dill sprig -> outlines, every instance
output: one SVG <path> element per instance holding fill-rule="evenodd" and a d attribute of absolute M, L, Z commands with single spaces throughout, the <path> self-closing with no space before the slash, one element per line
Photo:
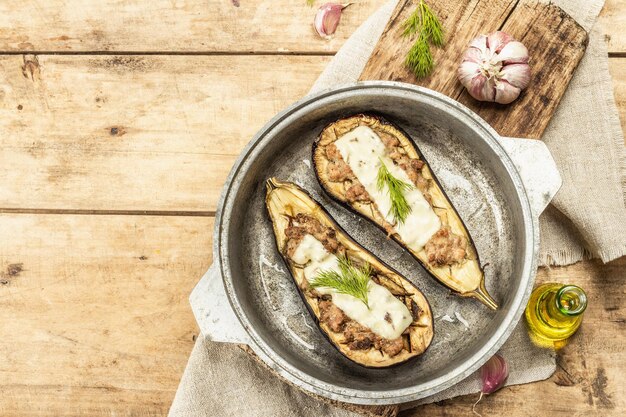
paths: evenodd
<path fill-rule="evenodd" d="M 420 2 L 420 6 L 422 18 L 422 26 L 425 34 L 431 41 L 435 46 L 440 47 L 444 44 L 443 28 L 439 20 L 430 7 L 425 3 L 421 0 Z"/>
<path fill-rule="evenodd" d="M 366 263 L 360 267 L 353 264 L 347 257 L 342 255 L 338 257 L 340 271 L 330 270 L 325 270 L 318 273 L 318 274 L 310 284 L 313 288 L 324 287 L 331 288 L 342 294 L 350 295 L 360 300 L 369 308 L 368 301 L 368 285 L 372 272 L 370 264 Z"/>
<path fill-rule="evenodd" d="M 418 78 L 422 78 L 428 75 L 432 70 L 434 66 L 434 63 L 432 55 L 430 51 L 430 47 L 425 37 L 420 36 L 409 51 L 404 63 L 411 69 Z"/>
<path fill-rule="evenodd" d="M 391 202 L 391 206 L 389 214 L 392 215 L 396 222 L 403 223 L 411 211 L 411 207 L 408 203 L 404 194 L 407 191 L 413 189 L 412 185 L 396 178 L 392 175 L 382 160 L 380 160 L 381 165 L 379 168 L 377 176 L 377 187 L 381 192 L 386 185 Z"/>
<path fill-rule="evenodd" d="M 306 4 L 309 6 L 313 6 L 315 2 L 315 0 L 306 0 Z"/>
<path fill-rule="evenodd" d="M 403 36 L 407 37 L 411 37 L 417 34 L 418 37 L 409 51 L 405 60 L 405 64 L 411 69 L 418 78 L 422 78 L 428 75 L 432 71 L 434 64 L 429 42 L 438 47 L 443 46 L 444 42 L 443 28 L 440 21 L 427 4 L 421 0 L 413 13 L 403 23 Z"/>

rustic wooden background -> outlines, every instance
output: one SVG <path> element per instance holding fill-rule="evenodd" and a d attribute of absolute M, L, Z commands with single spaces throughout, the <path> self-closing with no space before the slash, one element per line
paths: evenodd
<path fill-rule="evenodd" d="M 0 415 L 4 417 L 61 416 L 165 416 L 198 331 L 187 301 L 188 293 L 210 264 L 213 217 L 219 191 L 234 159 L 247 140 L 275 113 L 303 95 L 350 33 L 385 0 L 362 0 L 347 9 L 336 38 L 329 42 L 318 39 L 311 29 L 313 11 L 300 0 L 240 0 L 241 7 L 234 7 L 230 0 L 109 1 L 89 2 L 78 0 L 6 0 L 0 3 L 0 272 Z M 555 280 L 579 284 L 589 291 L 590 303 L 583 328 L 560 353 L 558 372 L 547 381 L 508 388 L 483 400 L 477 409 L 485 416 L 569 415 L 623 416 L 626 408 L 625 298 L 626 258 L 604 266 L 594 261 L 540 271 L 539 281 Z M 626 0 L 607 0 L 601 19 L 609 32 L 610 66 L 622 123 L 626 127 Z M 467 396 L 405 412 L 405 416 L 439 416 L 468 415 L 476 396 Z"/>

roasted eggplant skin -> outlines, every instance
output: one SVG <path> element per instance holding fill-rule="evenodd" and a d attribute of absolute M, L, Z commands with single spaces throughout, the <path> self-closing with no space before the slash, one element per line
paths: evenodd
<path fill-rule="evenodd" d="M 364 367 L 371 368 L 387 368 L 405 363 L 424 353 L 430 345 L 434 336 L 434 322 L 430 305 L 424 295 L 409 281 L 357 243 L 339 226 L 325 209 L 303 189 L 292 183 L 282 182 L 273 177 L 267 180 L 266 206 L 276 239 L 277 249 L 289 269 L 300 296 L 322 333 L 337 350 L 348 359 Z M 342 343 L 343 334 L 333 332 L 328 325 L 320 321 L 320 311 L 317 299 L 304 292 L 299 284 L 298 279 L 306 279 L 302 271 L 286 254 L 286 239 L 284 232 L 289 216 L 293 217 L 300 212 L 312 215 L 325 226 L 333 228 L 340 243 L 345 247 L 350 258 L 356 258 L 369 263 L 378 272 L 381 284 L 396 295 L 403 292 L 406 303 L 414 302 L 419 309 L 419 315 L 410 325 L 409 340 L 403 351 L 393 357 L 373 348 L 366 350 L 351 350 L 346 343 Z M 282 197 L 275 194 L 282 193 Z M 384 274 L 384 279 L 379 275 Z"/>
<path fill-rule="evenodd" d="M 317 178 L 322 188 L 329 197 L 356 214 L 366 218 L 387 234 L 382 224 L 370 216 L 373 210 L 364 204 L 357 202 L 351 203 L 341 194 L 334 189 L 326 173 L 326 165 L 328 161 L 324 153 L 325 139 L 325 134 L 331 130 L 337 139 L 344 134 L 361 125 L 368 126 L 374 130 L 379 129 L 394 136 L 398 139 L 405 150 L 410 150 L 407 154 L 424 162 L 423 173 L 425 178 L 432 181 L 428 191 L 434 191 L 439 199 L 437 206 L 446 205 L 447 219 L 455 224 L 457 230 L 467 239 L 467 246 L 468 260 L 465 264 L 471 263 L 470 276 L 471 282 L 465 283 L 455 279 L 452 273 L 445 276 L 441 272 L 441 268 L 432 267 L 424 257 L 408 248 L 400 238 L 398 234 L 389 235 L 416 259 L 428 273 L 459 296 L 475 298 L 492 310 L 496 310 L 498 306 L 485 287 L 485 281 L 484 272 L 473 240 L 456 209 L 452 204 L 444 189 L 432 171 L 430 165 L 419 149 L 414 140 L 406 133 L 381 115 L 368 113 L 361 113 L 337 120 L 327 125 L 322 131 L 312 146 L 312 155 L 313 167 Z M 434 211 L 439 215 L 438 209 Z M 352 126 L 346 130 L 346 126 Z"/>

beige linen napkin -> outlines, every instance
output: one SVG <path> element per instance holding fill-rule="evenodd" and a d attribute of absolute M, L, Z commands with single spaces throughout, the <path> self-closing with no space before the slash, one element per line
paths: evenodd
<path fill-rule="evenodd" d="M 593 255 L 607 261 L 626 253 L 626 212 L 623 192 L 626 178 L 621 170 L 625 165 L 623 138 L 613 97 L 606 49 L 600 32 L 595 30 L 590 33 L 589 47 L 543 139 L 551 150 L 563 177 L 564 185 L 548 212 L 541 216 L 541 263 L 566 264 Z M 340 408 L 305 394 L 281 380 L 237 346 L 211 342 L 199 336 L 169 412 L 170 417 L 205 416 L 243 416 L 248 417 L 307 416 L 355 417 L 366 411 L 372 415 L 395 416 L 399 407 L 381 407 L 369 410 Z M 314 85 L 313 91 L 351 82 L 357 79 L 395 4 L 395 0 L 382 7 L 355 32 Z M 553 352 L 536 348 L 528 339 L 524 323 L 520 324 L 499 352 L 507 359 L 511 372 L 507 385 L 537 381 L 548 377 L 556 370 Z M 555 1 L 589 31 L 604 2 L 600 0 Z M 453 387 L 419 402 L 426 403 L 480 391 L 479 375 L 475 374 Z"/>

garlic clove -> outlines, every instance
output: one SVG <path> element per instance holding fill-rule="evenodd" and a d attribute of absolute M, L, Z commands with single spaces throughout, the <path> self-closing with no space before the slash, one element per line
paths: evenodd
<path fill-rule="evenodd" d="M 494 53 L 499 53 L 503 48 L 503 47 L 514 39 L 510 35 L 502 31 L 498 31 L 491 34 L 487 38 L 487 44 L 489 49 Z"/>
<path fill-rule="evenodd" d="M 486 362 L 480 369 L 480 373 L 482 384 L 481 392 L 485 394 L 491 394 L 503 386 L 507 379 L 509 374 L 507 362 L 500 354 L 496 354 Z"/>
<path fill-rule="evenodd" d="M 474 77 L 471 81 L 468 91 L 472 97 L 478 100 L 487 101 L 494 101 L 495 97 L 495 80 L 492 78 L 488 78 L 480 73 Z"/>
<path fill-rule="evenodd" d="M 481 74 L 479 74 L 471 79 L 469 85 L 467 89 L 471 96 L 479 100 L 482 100 L 481 95 L 484 85 L 488 78 Z"/>
<path fill-rule="evenodd" d="M 461 65 L 458 70 L 458 77 L 463 86 L 470 89 L 472 79 L 477 76 L 481 74 L 481 69 L 479 64 L 475 62 L 469 61 L 464 61 Z"/>
<path fill-rule="evenodd" d="M 495 392 L 503 386 L 507 379 L 509 374 L 507 361 L 499 354 L 497 353 L 487 361 L 480 369 L 480 375 L 482 384 L 480 396 L 474 404 L 472 408 L 472 412 L 479 416 L 481 415 L 475 411 L 475 406 L 479 403 L 485 394 L 491 394 Z"/>
<path fill-rule="evenodd" d="M 501 104 L 508 104 L 515 100 L 519 96 L 521 89 L 514 86 L 504 80 L 500 80 L 502 81 L 497 82 L 495 89 L 495 97 L 494 101 Z"/>
<path fill-rule="evenodd" d="M 483 89 L 481 95 L 487 98 L 489 102 L 490 101 L 495 101 L 495 95 L 496 79 L 492 77 L 491 77 L 489 78 L 488 78 L 483 87 Z"/>
<path fill-rule="evenodd" d="M 487 36 L 483 35 L 481 35 L 471 41 L 470 46 L 470 48 L 474 48 L 478 49 L 481 53 L 485 53 L 487 49 Z"/>
<path fill-rule="evenodd" d="M 466 52 L 463 57 L 463 61 L 469 61 L 480 64 L 482 61 L 482 56 L 483 56 L 480 50 L 476 48 L 472 47 L 470 47 Z"/>
<path fill-rule="evenodd" d="M 505 80 L 512 85 L 520 89 L 523 89 L 527 87 L 530 81 L 531 74 L 529 64 L 511 64 L 503 67 L 500 72 L 499 77 L 501 80 Z"/>
<path fill-rule="evenodd" d="M 333 3 L 326 3 L 319 8 L 314 19 L 314 26 L 318 35 L 326 39 L 330 39 L 335 32 L 340 22 L 342 11 L 352 3 L 343 4 Z"/>
<path fill-rule="evenodd" d="M 498 54 L 497 59 L 501 61 L 506 65 L 508 64 L 521 63 L 528 63 L 529 59 L 529 54 L 527 49 L 522 43 L 517 41 L 507 43 Z"/>

